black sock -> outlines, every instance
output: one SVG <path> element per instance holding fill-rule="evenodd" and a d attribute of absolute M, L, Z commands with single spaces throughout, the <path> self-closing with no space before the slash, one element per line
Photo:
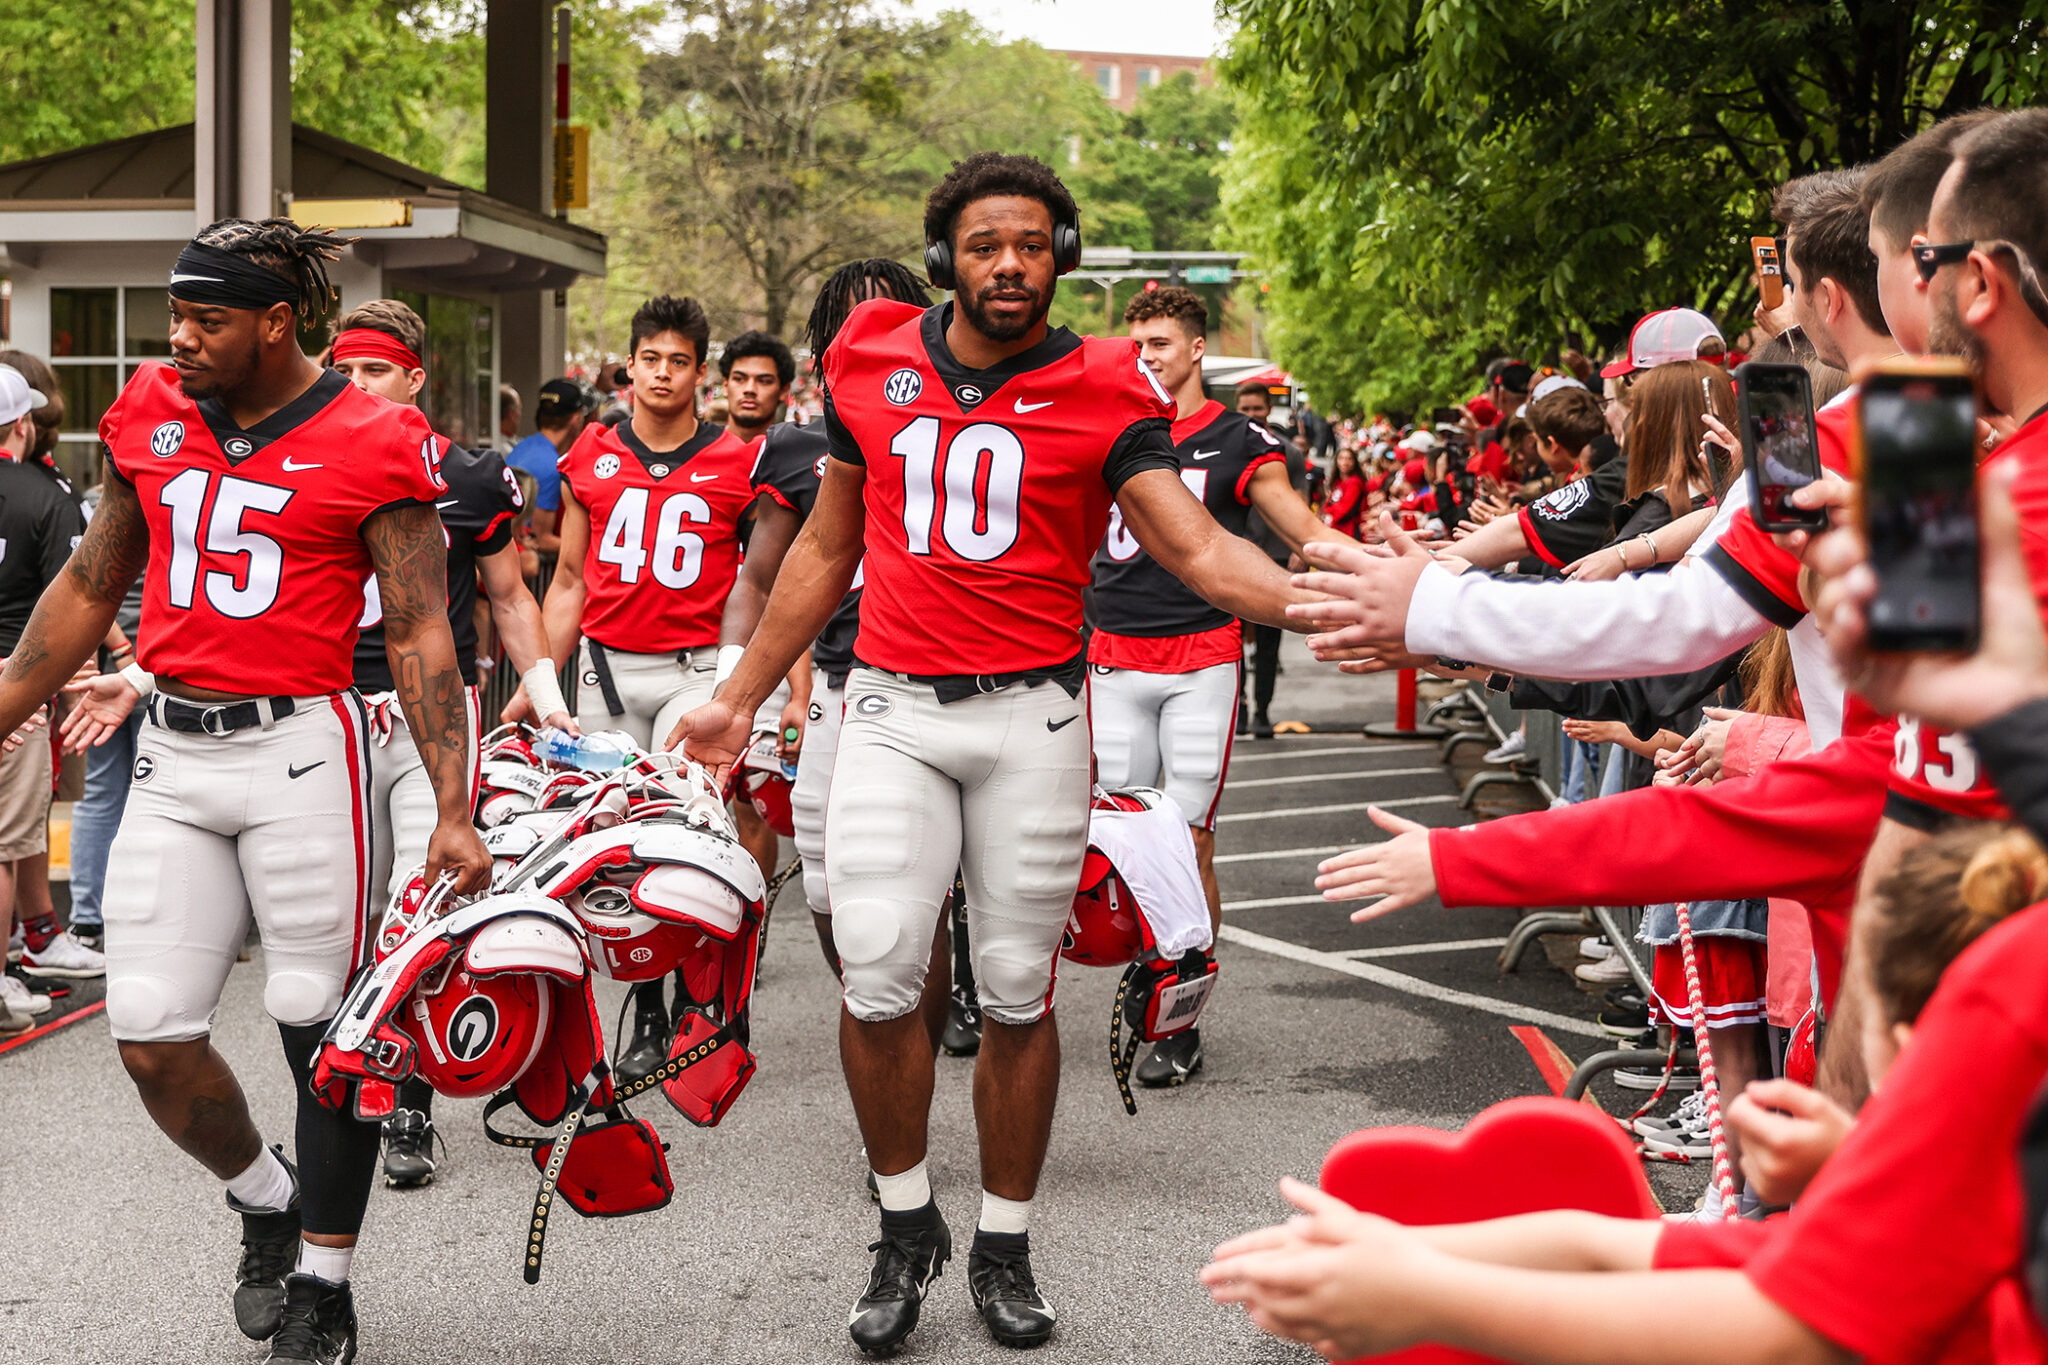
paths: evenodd
<path fill-rule="evenodd" d="M 941 1219 L 934 1199 L 919 1208 L 899 1211 L 881 1210 L 881 1227 L 886 1232 L 916 1232 L 929 1228 Z"/>
<path fill-rule="evenodd" d="M 325 1235 L 353 1235 L 360 1232 L 377 1167 L 381 1143 L 380 1124 L 356 1120 L 348 1110 L 328 1108 L 311 1093 L 310 1082 L 314 1060 L 327 1026 L 325 1022 L 303 1026 L 278 1024 L 284 1052 L 294 1078 L 297 1106 L 295 1144 L 300 1175 L 302 1227 L 308 1232 Z"/>
<path fill-rule="evenodd" d="M 398 1107 L 411 1110 L 431 1118 L 434 1093 L 431 1085 L 416 1077 L 400 1084 L 398 1088 Z"/>
<path fill-rule="evenodd" d="M 1029 1254 L 1029 1233 L 996 1233 L 977 1228 L 972 1242 L 975 1253 L 1008 1259 Z"/>

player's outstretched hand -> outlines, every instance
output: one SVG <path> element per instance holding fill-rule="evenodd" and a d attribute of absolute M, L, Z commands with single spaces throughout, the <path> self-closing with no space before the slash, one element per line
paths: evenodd
<path fill-rule="evenodd" d="M 48 723 L 46 710 L 40 709 L 29 717 L 15 730 L 0 740 L 0 753 L 12 753 L 33 738 L 38 738 Z"/>
<path fill-rule="evenodd" d="M 72 699 L 71 709 L 60 728 L 65 750 L 74 754 L 102 744 L 124 724 L 141 698 L 139 692 L 120 673 L 108 673 L 66 683 L 64 690 Z"/>
<path fill-rule="evenodd" d="M 1430 830 L 1425 826 L 1373 806 L 1366 811 L 1371 821 L 1394 837 L 1385 841 L 1349 850 L 1319 863 L 1316 884 L 1326 900 L 1335 901 L 1379 897 L 1377 903 L 1353 912 L 1350 919 L 1359 923 L 1420 903 L 1438 890 L 1430 852 Z"/>
<path fill-rule="evenodd" d="M 2048 644 L 2021 547 L 2019 519 L 2011 498 L 2014 465 L 2008 461 L 1985 476 L 1981 482 L 1982 574 L 1982 628 L 1979 648 L 1973 655 L 1871 652 L 1865 611 L 1878 586 L 1860 538 L 1847 528 L 1833 531 L 1814 547 L 1809 561 L 1825 580 L 1813 610 L 1847 684 L 1883 712 L 1905 712 L 1944 728 L 1963 730 L 1978 727 L 2024 704 L 2048 696 Z"/>
<path fill-rule="evenodd" d="M 724 701 L 715 698 L 681 717 L 663 746 L 670 751 L 680 748 L 685 757 L 708 768 L 715 782 L 723 785 L 734 765 L 745 751 L 750 737 L 752 715 L 738 713 Z"/>
<path fill-rule="evenodd" d="M 488 886 L 492 862 L 473 823 L 466 817 L 439 821 L 430 840 L 425 875 L 430 886 L 445 873 L 452 874 L 455 880 L 454 890 L 463 895 L 485 890 Z"/>
<path fill-rule="evenodd" d="M 1294 576 L 1294 587 L 1326 595 L 1323 601 L 1291 604 L 1287 609 L 1290 618 L 1312 622 L 1324 630 L 1308 637 L 1309 648 L 1320 658 L 1336 656 L 1335 652 L 1363 646 L 1379 654 L 1403 652 L 1408 611 L 1417 580 L 1434 561 L 1429 551 L 1396 524 L 1391 516 L 1382 512 L 1380 529 L 1389 553 L 1377 554 L 1341 542 L 1313 541 L 1303 547 L 1304 556 L 1326 570 Z"/>

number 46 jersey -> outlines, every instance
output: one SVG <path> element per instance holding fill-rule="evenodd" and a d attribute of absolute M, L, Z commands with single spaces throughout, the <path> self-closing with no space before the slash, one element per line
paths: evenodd
<path fill-rule="evenodd" d="M 383 510 L 435 502 L 446 490 L 438 469 L 441 447 L 419 410 L 371 396 L 329 370 L 296 400 L 244 431 L 218 402 L 185 397 L 172 366 L 152 363 L 140 366 L 99 426 L 114 472 L 134 488 L 150 535 L 140 632 L 140 665 L 196 687 L 244 695 L 318 696 L 343 691 L 352 684 L 352 653 L 372 562 L 362 538 L 362 523 Z"/>
<path fill-rule="evenodd" d="M 1031 349 L 987 370 L 968 370 L 954 358 L 944 339 L 953 304 L 926 308 L 874 299 L 856 307 L 825 357 L 827 433 L 833 458 L 866 466 L 864 590 L 856 655 L 864 665 L 915 676 L 1007 674 L 1053 668 L 1075 660 L 1081 651 L 1082 597 L 1115 493 L 1127 479 L 1146 469 L 1178 470 L 1168 431 L 1173 405 L 1126 338 L 1081 338 L 1057 328 Z"/>

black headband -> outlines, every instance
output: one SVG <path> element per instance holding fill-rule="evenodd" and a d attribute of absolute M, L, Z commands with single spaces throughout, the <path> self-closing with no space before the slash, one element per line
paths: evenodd
<path fill-rule="evenodd" d="M 301 297 L 298 283 L 230 251 L 193 241 L 183 248 L 170 276 L 170 294 L 183 302 L 239 309 L 263 310 L 280 303 L 297 305 Z"/>

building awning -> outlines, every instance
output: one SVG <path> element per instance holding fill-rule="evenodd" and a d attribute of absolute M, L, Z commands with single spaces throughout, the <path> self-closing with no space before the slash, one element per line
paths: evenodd
<path fill-rule="evenodd" d="M 356 252 L 407 284 L 485 292 L 564 289 L 580 277 L 604 274 L 607 242 L 601 234 L 502 201 L 309 127 L 293 125 L 292 177 L 295 199 L 384 199 L 405 201 L 410 221 L 400 226 L 352 229 Z M 0 245 L 7 257 L 32 266 L 45 247 L 117 243 L 182 243 L 194 228 L 194 130 L 186 124 L 0 167 Z"/>

